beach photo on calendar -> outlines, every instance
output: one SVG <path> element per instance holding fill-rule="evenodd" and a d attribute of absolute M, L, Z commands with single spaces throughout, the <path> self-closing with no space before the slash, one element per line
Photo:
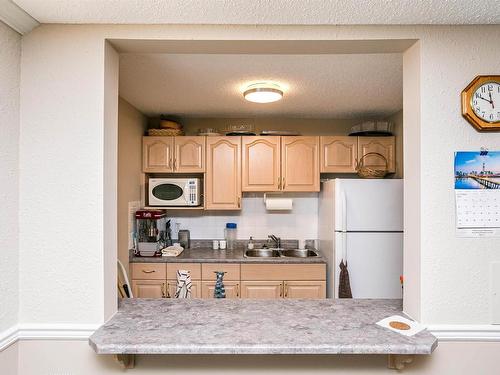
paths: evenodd
<path fill-rule="evenodd" d="M 455 189 L 500 189 L 500 151 L 491 151 L 481 150 L 483 151 L 473 152 L 468 151 L 455 153 Z"/>

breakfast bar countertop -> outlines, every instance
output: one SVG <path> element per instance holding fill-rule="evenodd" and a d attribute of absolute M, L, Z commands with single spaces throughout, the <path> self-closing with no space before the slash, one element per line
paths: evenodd
<path fill-rule="evenodd" d="M 89 338 L 89 343 L 96 353 L 121 355 L 136 354 L 381 354 L 400 355 L 431 354 L 437 346 L 437 338 L 425 330 L 411 337 L 407 337 L 376 325 L 377 321 L 395 314 L 403 315 L 400 300 L 354 300 L 350 299 L 336 300 L 331 299 L 315 300 L 242 300 L 220 299 L 123 299 L 120 304 L 118 312 Z"/>

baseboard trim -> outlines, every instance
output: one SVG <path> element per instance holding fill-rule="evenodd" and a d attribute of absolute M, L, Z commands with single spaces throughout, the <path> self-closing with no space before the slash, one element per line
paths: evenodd
<path fill-rule="evenodd" d="M 18 341 L 18 329 L 17 325 L 11 327 L 4 331 L 0 333 L 0 352 L 6 349 L 11 345 Z"/>
<path fill-rule="evenodd" d="M 0 333 L 0 351 L 4 350 L 19 340 L 87 340 L 99 326 L 95 324 L 22 324 L 11 327 Z M 439 342 L 500 342 L 500 325 L 428 325 L 427 329 L 438 338 Z"/>
<path fill-rule="evenodd" d="M 19 340 L 87 340 L 93 332 L 99 328 L 99 325 L 91 324 L 21 324 L 12 327 L 0 334 L 0 351 L 2 351 Z"/>
<path fill-rule="evenodd" d="M 462 341 L 471 342 L 479 341 L 484 342 L 500 342 L 500 325 L 428 325 L 427 328 L 431 333 L 437 337 L 440 342 L 464 342 Z"/>

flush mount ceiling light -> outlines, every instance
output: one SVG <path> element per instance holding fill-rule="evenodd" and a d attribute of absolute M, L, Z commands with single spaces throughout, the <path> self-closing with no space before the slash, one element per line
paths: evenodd
<path fill-rule="evenodd" d="M 258 103 L 268 103 L 275 102 L 282 99 L 283 95 L 283 91 L 279 85 L 272 83 L 257 83 L 248 86 L 243 93 L 244 98 L 248 101 Z"/>

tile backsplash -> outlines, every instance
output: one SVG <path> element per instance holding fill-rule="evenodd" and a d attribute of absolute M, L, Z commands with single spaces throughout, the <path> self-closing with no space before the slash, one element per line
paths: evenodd
<path fill-rule="evenodd" d="M 293 209 L 289 211 L 266 211 L 262 193 L 244 193 L 242 200 L 242 211 L 181 211 L 167 210 L 167 214 L 172 221 L 172 228 L 175 229 L 175 223 L 180 223 L 180 229 L 188 229 L 192 239 L 220 239 L 224 237 L 224 230 L 226 222 L 234 222 L 238 224 L 237 233 L 238 239 L 247 239 L 251 236 L 255 238 L 264 239 L 271 233 L 284 239 L 316 239 L 318 234 L 318 193 L 289 193 L 285 196 L 293 199 Z"/>

